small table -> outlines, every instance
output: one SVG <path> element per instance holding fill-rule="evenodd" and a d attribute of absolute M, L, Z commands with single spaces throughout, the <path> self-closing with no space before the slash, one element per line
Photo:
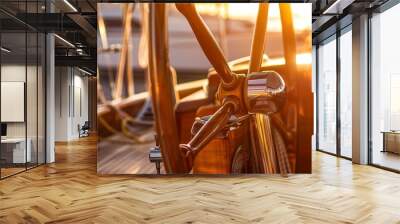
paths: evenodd
<path fill-rule="evenodd" d="M 27 162 L 31 162 L 31 145 L 32 143 L 30 138 L 24 139 L 26 138 L 4 138 L 6 139 L 1 139 L 1 159 L 5 161 L 6 164 L 24 164 Z M 28 143 L 26 148 L 26 152 L 25 149 L 25 144 Z"/>
<path fill-rule="evenodd" d="M 390 152 L 398 154 L 400 154 L 400 131 L 384 131 L 380 133 L 383 133 L 383 148 L 382 152 Z"/>

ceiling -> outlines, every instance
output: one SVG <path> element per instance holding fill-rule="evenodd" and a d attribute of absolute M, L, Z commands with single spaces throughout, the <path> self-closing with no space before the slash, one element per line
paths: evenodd
<path fill-rule="evenodd" d="M 313 43 L 315 44 L 328 37 L 335 33 L 337 29 L 341 29 L 347 26 L 352 23 L 352 18 L 368 11 L 372 11 L 390 0 L 309 0 L 305 2 L 312 3 L 312 12 L 313 16 L 312 21 L 312 27 Z"/>
<path fill-rule="evenodd" d="M 30 59 L 30 52 L 35 53 L 36 45 L 32 44 L 27 44 L 27 53 L 22 49 L 25 48 L 25 35 L 20 35 L 27 32 L 28 42 L 34 37 L 28 33 L 31 32 L 38 33 L 49 32 L 57 34 L 55 42 L 56 66 L 61 65 L 78 66 L 94 74 L 96 70 L 96 60 L 97 56 L 96 51 L 97 1 L 93 0 L 36 0 L 32 1 L 20 0 L 0 0 L 0 23 L 2 32 L 5 39 L 3 45 L 7 42 L 7 47 L 14 50 L 10 53 L 10 59 L 13 53 L 15 59 L 27 54 Z"/>
<path fill-rule="evenodd" d="M 2 33 L 9 33 L 3 37 L 14 41 L 13 47 L 23 46 L 26 39 L 14 36 L 15 34 L 27 31 L 53 32 L 62 38 L 56 38 L 55 42 L 56 48 L 56 65 L 73 65 L 82 67 L 95 73 L 96 69 L 97 51 L 97 43 L 96 39 L 97 31 L 97 2 L 111 2 L 109 1 L 83 0 L 37 0 L 33 1 L 21 0 L 0 0 L 0 22 Z M 306 0 L 301 2 L 305 2 L 312 3 L 312 30 L 313 42 L 316 43 L 322 39 L 334 33 L 339 26 L 345 26 L 351 23 L 352 17 L 356 16 L 361 12 L 375 9 L 389 0 Z M 250 23 L 245 21 L 243 22 L 236 22 L 229 27 L 236 27 L 241 30 L 249 30 Z M 120 17 L 114 20 L 110 14 L 108 18 L 108 23 L 116 27 L 120 26 Z M 140 21 L 138 15 L 135 14 L 133 23 L 135 28 L 140 28 Z M 171 19 L 171 23 L 182 23 L 178 18 L 173 15 Z M 27 53 L 31 52 L 30 46 L 35 47 L 34 43 L 28 45 Z M 208 18 L 208 22 L 213 23 L 212 18 Z M 187 40 L 181 40 L 186 42 L 191 45 Z"/>

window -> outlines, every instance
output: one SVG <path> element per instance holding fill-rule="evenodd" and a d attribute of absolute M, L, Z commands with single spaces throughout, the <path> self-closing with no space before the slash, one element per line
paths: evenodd
<path fill-rule="evenodd" d="M 345 157 L 352 158 L 352 33 L 350 28 L 350 30 L 340 35 L 340 155 Z"/>
<path fill-rule="evenodd" d="M 371 161 L 373 164 L 397 170 L 400 170 L 400 107 L 399 99 L 400 93 L 400 64 L 398 60 L 399 57 L 400 47 L 398 40 L 400 39 L 400 33 L 395 28 L 400 20 L 400 5 L 397 5 L 379 14 L 374 15 L 371 19 L 371 84 L 371 95 L 370 102 L 371 106 L 370 117 L 371 123 L 370 128 L 372 145 L 371 152 Z"/>
<path fill-rule="evenodd" d="M 318 123 L 318 149 L 324 151 L 332 153 L 336 153 L 336 94 L 336 75 L 336 41 L 335 37 L 331 39 L 333 39 L 319 46 L 318 51 Z"/>

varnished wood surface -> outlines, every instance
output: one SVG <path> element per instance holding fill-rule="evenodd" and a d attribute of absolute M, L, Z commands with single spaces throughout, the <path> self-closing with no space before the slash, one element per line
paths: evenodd
<path fill-rule="evenodd" d="M 373 154 L 373 162 L 376 164 L 387 167 L 392 168 L 390 169 L 400 170 L 400 154 L 393 153 L 389 152 L 383 152 L 376 150 L 375 150 Z"/>
<path fill-rule="evenodd" d="M 15 174 L 19 172 L 21 172 L 25 170 L 25 167 L 8 167 L 4 168 L 0 168 L 1 170 L 1 176 L 2 178 Z"/>
<path fill-rule="evenodd" d="M 351 162 L 318 152 L 313 152 L 313 175 L 293 175 L 288 178 L 277 176 L 203 177 L 167 177 L 159 178 L 124 176 L 97 176 L 96 171 L 96 140 L 92 137 L 68 144 L 57 145 L 56 156 L 57 163 L 40 167 L 4 180 L 0 181 L 0 223 L 173 223 L 400 223 L 400 175 L 368 166 L 352 165 Z"/>
<path fill-rule="evenodd" d="M 156 174 L 157 172 L 155 164 L 149 161 L 149 152 L 150 148 L 155 146 L 155 141 L 150 142 L 141 144 L 134 143 L 127 138 L 121 134 L 117 134 L 101 140 L 98 144 L 97 159 L 97 170 L 99 174 Z M 163 165 L 161 165 L 161 173 L 164 174 L 165 172 Z"/>

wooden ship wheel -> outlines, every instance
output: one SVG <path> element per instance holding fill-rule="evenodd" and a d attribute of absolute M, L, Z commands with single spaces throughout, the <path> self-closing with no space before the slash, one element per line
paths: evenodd
<path fill-rule="evenodd" d="M 190 3 L 175 3 L 176 8 L 187 20 L 206 57 L 213 66 L 208 75 L 207 101 L 177 102 L 175 87 L 168 55 L 168 36 L 166 4 L 150 3 L 148 16 L 149 48 L 148 73 L 150 77 L 150 86 L 157 133 L 166 173 L 224 174 L 231 173 L 280 173 L 284 175 L 288 173 L 311 173 L 311 141 L 313 121 L 313 98 L 311 90 L 311 65 L 297 65 L 296 60 L 296 41 L 290 4 L 283 3 L 279 4 L 281 18 L 284 53 L 284 64 L 270 64 L 263 56 L 268 17 L 268 3 L 260 3 L 254 30 L 250 53 L 250 57 L 241 59 L 228 63 L 212 33 L 196 10 L 195 5 Z"/>
<path fill-rule="evenodd" d="M 311 156 L 307 151 L 311 151 L 312 119 L 312 106 L 311 77 L 309 65 L 302 68 L 296 64 L 296 42 L 290 4 L 279 4 L 280 8 L 285 64 L 276 66 L 263 63 L 263 56 L 268 14 L 268 3 L 260 3 L 253 36 L 250 58 L 228 63 L 210 30 L 197 12 L 194 4 L 177 2 L 176 7 L 188 21 L 205 55 L 213 66 L 209 73 L 209 94 L 214 95 L 211 104 L 198 106 L 196 110 L 196 118 L 190 129 L 190 139 L 184 139 L 179 133 L 183 129 L 188 130 L 188 124 L 178 124 L 179 115 L 176 110 L 180 106 L 176 102 L 174 87 L 171 75 L 168 54 L 167 20 L 165 4 L 151 4 L 149 16 L 149 72 L 151 79 L 151 87 L 156 126 L 166 173 L 280 173 L 284 175 L 293 172 L 310 172 Z M 245 64 L 247 69 L 239 64 Z"/>

